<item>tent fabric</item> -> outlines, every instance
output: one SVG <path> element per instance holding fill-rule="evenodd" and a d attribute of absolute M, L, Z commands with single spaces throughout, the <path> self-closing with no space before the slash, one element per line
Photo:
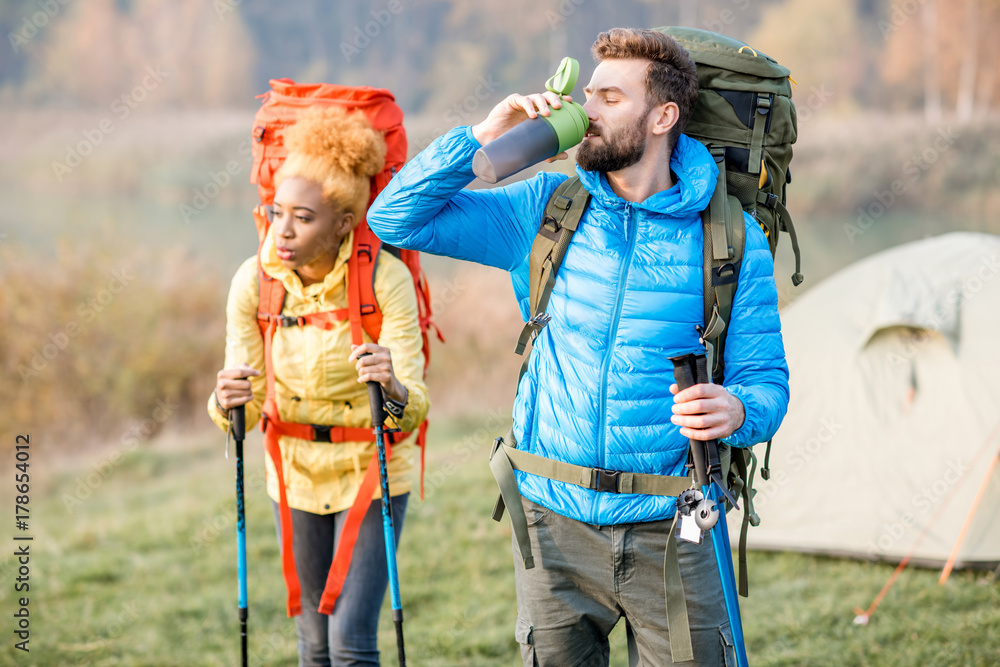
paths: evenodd
<path fill-rule="evenodd" d="M 892 561 L 911 555 L 914 563 L 941 564 L 948 559 L 981 485 L 988 485 L 958 554 L 957 566 L 1000 563 L 1000 467 L 988 481 L 984 478 L 1000 448 L 1000 237 L 975 233 L 953 233 L 896 247 L 851 265 L 802 295 L 782 312 L 783 332 L 790 372 L 791 399 L 788 414 L 773 443 L 771 480 L 758 482 L 755 505 L 762 523 L 749 531 L 749 546 L 756 549 L 793 550 Z"/>

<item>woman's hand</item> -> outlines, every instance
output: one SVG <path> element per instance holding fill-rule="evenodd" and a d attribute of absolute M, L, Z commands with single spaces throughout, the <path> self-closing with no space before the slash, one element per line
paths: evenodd
<path fill-rule="evenodd" d="M 383 389 L 385 396 L 390 399 L 402 403 L 406 402 L 407 394 L 406 389 L 397 379 L 394 374 L 390 352 L 388 348 L 372 343 L 366 343 L 360 346 L 352 345 L 352 353 L 347 361 L 354 361 L 359 377 L 359 383 L 366 383 L 372 381 L 379 383 Z"/>
<path fill-rule="evenodd" d="M 254 376 L 259 376 L 260 372 L 244 363 L 237 367 L 220 370 L 217 375 L 217 382 L 215 393 L 217 402 L 225 411 L 245 404 L 253 400 L 253 394 L 249 377 Z"/>

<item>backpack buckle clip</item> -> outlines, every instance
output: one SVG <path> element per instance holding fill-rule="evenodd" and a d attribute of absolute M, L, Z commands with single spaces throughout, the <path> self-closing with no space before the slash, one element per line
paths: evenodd
<path fill-rule="evenodd" d="M 322 425 L 312 424 L 313 434 L 313 442 L 331 442 L 331 433 L 332 425 Z"/>
<path fill-rule="evenodd" d="M 281 315 L 277 317 L 278 322 L 278 326 L 283 327 L 304 326 L 305 322 L 304 317 L 297 317 Z"/>
<path fill-rule="evenodd" d="M 596 468 L 593 471 L 593 476 L 591 485 L 591 489 L 601 492 L 620 493 L 619 485 L 620 471 L 608 470 Z"/>
<path fill-rule="evenodd" d="M 757 103 L 756 110 L 758 114 L 766 115 L 770 111 L 772 104 L 771 100 L 769 95 L 763 94 L 759 94 L 757 98 Z"/>

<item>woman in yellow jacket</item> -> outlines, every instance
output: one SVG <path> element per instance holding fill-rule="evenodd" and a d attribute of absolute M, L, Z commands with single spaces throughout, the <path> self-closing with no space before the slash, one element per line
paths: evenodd
<path fill-rule="evenodd" d="M 363 217 L 369 196 L 369 178 L 383 168 L 386 143 L 363 115 L 329 109 L 307 113 L 283 137 L 290 154 L 275 177 L 274 219 L 259 256 L 266 273 L 282 282 L 286 291 L 283 314 L 292 317 L 347 308 L 346 276 L 355 227 Z M 342 526 L 375 450 L 374 442 L 312 442 L 282 435 L 279 447 L 294 535 L 293 552 L 302 591 L 302 614 L 296 617 L 300 665 L 378 665 L 377 624 L 388 581 L 379 502 L 373 502 L 362 522 L 349 572 L 331 616 L 317 612 Z M 271 348 L 280 421 L 371 429 L 371 420 L 366 381 L 379 382 L 400 430 L 410 433 L 426 418 L 429 401 L 423 378 L 424 364 L 416 298 L 411 276 L 404 264 L 383 249 L 378 255 L 373 287 L 383 316 L 380 340 L 352 346 L 349 320 L 339 321 L 329 330 L 313 326 L 277 327 Z M 225 364 L 208 407 L 211 417 L 221 428 L 228 429 L 228 409 L 245 404 L 248 425 L 259 419 L 265 397 L 264 344 L 258 325 L 257 256 L 247 259 L 233 278 L 228 300 Z M 415 435 L 394 446 L 388 469 L 397 544 L 402 527 L 414 464 Z M 266 458 L 267 490 L 272 501 L 280 542 L 279 483 L 272 462 Z"/>

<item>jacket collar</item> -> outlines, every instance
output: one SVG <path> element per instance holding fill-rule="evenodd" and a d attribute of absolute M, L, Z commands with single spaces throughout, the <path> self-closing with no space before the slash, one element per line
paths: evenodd
<path fill-rule="evenodd" d="M 350 257 L 353 246 L 353 230 L 347 234 L 341 243 L 334 267 L 322 281 L 304 287 L 297 273 L 283 265 L 277 256 L 273 233 L 269 230 L 265 238 L 260 254 L 262 268 L 269 275 L 282 282 L 287 292 L 303 299 L 321 295 L 346 281 L 347 262 Z"/>
<path fill-rule="evenodd" d="M 707 207 L 715 187 L 719 172 L 709 151 L 698 141 L 681 133 L 671 157 L 670 166 L 676 178 L 674 186 L 669 189 L 655 193 L 641 203 L 631 203 L 632 207 L 643 209 L 652 213 L 674 217 L 685 217 L 699 213 Z M 577 173 L 585 187 L 604 207 L 622 210 L 628 202 L 619 197 L 611 188 L 604 173 L 587 171 L 577 166 Z"/>

